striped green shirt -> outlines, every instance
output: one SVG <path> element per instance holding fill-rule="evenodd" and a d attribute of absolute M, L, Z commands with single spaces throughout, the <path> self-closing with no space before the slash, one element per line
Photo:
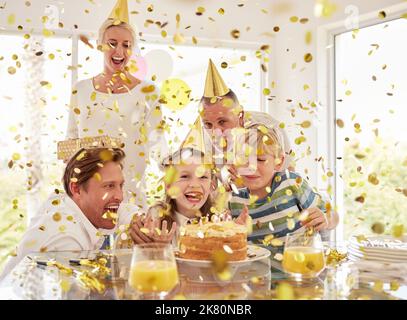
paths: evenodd
<path fill-rule="evenodd" d="M 326 212 L 325 203 L 320 195 L 312 189 L 304 179 L 296 173 L 286 171 L 284 172 L 277 172 L 272 179 L 271 190 L 265 198 L 259 199 L 250 205 L 248 205 L 249 213 L 253 221 L 253 233 L 247 239 L 253 243 L 261 244 L 265 236 L 273 234 L 274 238 L 284 241 L 287 233 L 299 233 L 305 231 L 305 227 L 301 226 L 299 218 L 301 210 L 313 207 L 318 207 L 321 211 Z M 232 200 L 229 204 L 230 209 L 233 217 L 237 217 L 241 212 L 243 208 L 243 204 L 237 202 Z M 238 196 L 235 193 L 234 197 L 248 198 L 248 193 L 244 194 L 244 191 L 240 191 Z"/>

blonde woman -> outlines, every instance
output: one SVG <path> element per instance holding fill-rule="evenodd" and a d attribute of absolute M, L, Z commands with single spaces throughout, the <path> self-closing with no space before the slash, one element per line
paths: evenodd
<path fill-rule="evenodd" d="M 99 31 L 98 46 L 104 56 L 104 65 L 100 73 L 90 78 L 78 82 L 72 91 L 67 132 L 67 138 L 80 138 L 88 136 L 106 135 L 119 138 L 124 142 L 124 150 L 128 156 L 124 164 L 124 174 L 126 182 L 124 189 L 125 201 L 134 203 L 141 207 L 145 206 L 142 182 L 147 163 L 149 163 L 149 151 L 152 143 L 158 143 L 162 137 L 162 116 L 159 101 L 159 93 L 157 88 L 152 82 L 139 80 L 130 73 L 128 65 L 133 51 L 137 48 L 135 32 L 128 22 L 127 2 L 118 1 L 109 18 L 104 22 Z"/>

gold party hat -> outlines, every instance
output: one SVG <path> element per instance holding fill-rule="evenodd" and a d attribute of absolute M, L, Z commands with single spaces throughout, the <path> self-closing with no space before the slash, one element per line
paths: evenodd
<path fill-rule="evenodd" d="M 180 149 L 189 148 L 191 148 L 195 150 L 200 151 L 205 154 L 204 132 L 202 127 L 201 118 L 202 117 L 198 116 L 194 124 L 185 139 L 182 143 L 180 147 Z"/>
<path fill-rule="evenodd" d="M 87 149 L 90 148 L 122 148 L 122 143 L 120 139 L 111 137 L 105 135 L 103 136 L 99 136 L 71 139 L 63 141 L 59 141 L 57 145 L 57 158 L 60 160 L 68 160 L 76 153 L 83 148 Z"/>
<path fill-rule="evenodd" d="M 115 21 L 125 22 L 125 23 L 129 24 L 129 20 L 128 5 L 127 0 L 117 0 L 116 4 L 109 16 L 109 19 L 113 19 Z"/>
<path fill-rule="evenodd" d="M 209 59 L 209 62 L 207 74 L 205 85 L 204 95 L 203 96 L 208 98 L 217 97 L 221 97 L 227 94 L 230 90 L 226 85 L 220 75 L 211 59 Z"/>

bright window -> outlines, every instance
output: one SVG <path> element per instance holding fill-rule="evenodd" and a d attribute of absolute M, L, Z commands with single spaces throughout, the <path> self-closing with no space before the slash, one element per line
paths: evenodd
<path fill-rule="evenodd" d="M 373 232 L 372 227 L 378 233 L 383 225 L 385 233 L 391 233 L 393 225 L 407 222 L 407 136 L 406 131 L 407 107 L 407 43 L 400 40 L 400 34 L 407 34 L 407 19 L 398 19 L 360 29 L 359 32 L 346 32 L 335 37 L 335 91 L 336 129 L 337 203 L 342 208 L 344 225 L 339 228 L 339 240 L 342 235 L 346 238 L 352 234 L 368 234 Z"/>
<path fill-rule="evenodd" d="M 1 34 L 1 42 L 9 44 L 2 49 L 0 65 L 0 104 L 4 109 L 0 118 L 0 134 L 2 138 L 0 146 L 0 185 L 2 192 L 0 198 L 0 265 L 18 242 L 28 222 L 48 195 L 55 189 L 61 187 L 60 183 L 63 164 L 56 159 L 56 142 L 63 139 L 65 135 L 67 116 L 67 110 L 66 105 L 69 100 L 69 90 L 71 83 L 71 72 L 68 67 L 71 63 L 71 55 L 72 41 L 68 38 L 45 38 L 32 36 L 27 40 L 20 35 L 7 35 Z"/>

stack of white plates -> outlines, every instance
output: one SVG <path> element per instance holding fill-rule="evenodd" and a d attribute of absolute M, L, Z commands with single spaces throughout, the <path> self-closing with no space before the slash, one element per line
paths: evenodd
<path fill-rule="evenodd" d="M 355 261 L 361 260 L 392 263 L 407 263 L 407 239 L 396 239 L 390 236 L 370 236 L 363 240 L 359 240 L 355 237 L 352 237 L 349 242 L 348 251 L 348 256 L 350 260 Z"/>

